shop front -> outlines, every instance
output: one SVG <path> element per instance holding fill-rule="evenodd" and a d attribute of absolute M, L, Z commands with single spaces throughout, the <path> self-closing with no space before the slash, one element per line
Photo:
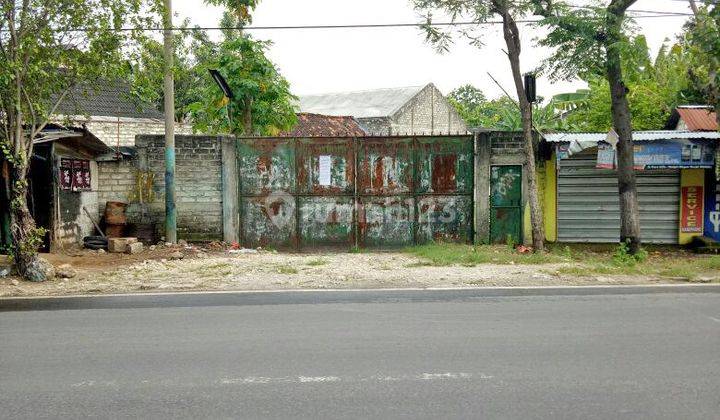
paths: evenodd
<path fill-rule="evenodd" d="M 708 229 L 718 227 L 715 235 L 720 239 L 720 187 L 716 187 L 714 181 L 716 143 L 719 133 L 698 133 L 668 131 L 664 132 L 635 132 L 635 165 L 641 225 L 641 236 L 644 243 L 655 244 L 687 244 L 696 236 L 708 235 Z M 604 133 L 548 134 L 545 139 L 554 146 L 553 165 L 556 169 L 546 177 L 546 201 L 555 198 L 555 206 L 544 206 L 553 213 L 546 216 L 547 229 L 552 230 L 548 236 L 556 238 L 558 242 L 577 243 L 614 243 L 619 241 L 620 213 L 618 190 L 616 150 L 606 139 L 608 135 Z M 711 215 L 706 209 L 715 211 Z M 710 188 L 713 194 L 707 194 Z"/>

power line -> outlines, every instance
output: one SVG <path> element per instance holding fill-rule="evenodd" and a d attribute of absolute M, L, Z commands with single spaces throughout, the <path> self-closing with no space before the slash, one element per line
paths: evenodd
<path fill-rule="evenodd" d="M 360 24 L 326 25 L 299 25 L 277 26 L 213 27 L 202 27 L 198 26 L 190 27 L 175 27 L 171 29 L 174 31 L 192 31 L 205 30 L 209 31 L 222 30 L 241 30 L 245 31 L 258 30 L 304 30 L 347 29 L 398 28 L 409 27 L 423 27 L 427 26 L 440 27 L 469 26 L 477 26 L 498 25 L 504 23 L 499 20 L 481 22 L 471 21 L 447 22 L 415 23 Z M 687 17 L 693 15 L 688 13 L 660 12 L 660 14 L 632 16 L 633 19 L 661 18 L 670 17 Z M 152 32 L 158 32 L 166 30 L 166 28 L 160 27 L 124 27 L 110 30 L 116 32 L 131 32 L 135 31 Z M 59 29 L 54 32 L 58 33 L 88 32 L 91 29 L 83 28 L 71 28 L 69 29 Z M 541 19 L 519 19 L 515 23 L 538 23 L 542 21 Z M 0 30 L 0 32 L 7 32 L 7 30 Z"/>

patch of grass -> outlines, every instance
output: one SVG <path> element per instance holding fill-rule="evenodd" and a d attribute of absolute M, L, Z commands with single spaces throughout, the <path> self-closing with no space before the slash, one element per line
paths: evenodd
<path fill-rule="evenodd" d="M 286 265 L 276 266 L 276 271 L 280 274 L 292 275 L 300 273 L 298 269 L 294 267 Z"/>
<path fill-rule="evenodd" d="M 307 262 L 306 263 L 307 266 L 322 266 L 328 264 L 328 261 L 324 259 L 320 258 L 315 258 L 317 259 L 313 259 Z"/>
<path fill-rule="evenodd" d="M 460 244 L 442 243 L 434 243 L 406 248 L 405 252 L 415 255 L 428 265 L 441 266 L 459 265 L 468 266 L 473 266 L 481 264 L 543 264 L 565 262 L 569 259 L 555 253 L 520 254 L 506 246 L 498 246 L 488 245 L 476 246 Z"/>

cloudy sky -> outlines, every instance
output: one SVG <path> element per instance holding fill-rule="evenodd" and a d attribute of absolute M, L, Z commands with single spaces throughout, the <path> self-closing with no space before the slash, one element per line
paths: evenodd
<path fill-rule="evenodd" d="M 433 81 L 444 93 L 464 84 L 470 83 L 483 89 L 490 98 L 503 94 L 486 73 L 490 73 L 509 91 L 512 85 L 507 59 L 501 50 L 505 48 L 500 25 L 486 26 L 483 38 L 485 46 L 480 49 L 469 45 L 464 39 L 458 39 L 448 53 L 438 54 L 424 40 L 423 32 L 417 28 L 290 30 L 258 30 L 252 32 L 255 38 L 273 41 L 269 55 L 289 81 L 295 94 L 305 94 L 419 85 Z M 411 6 L 411 0 L 262 0 L 254 15 L 253 26 L 322 25 L 419 22 L 423 19 Z M 655 17 L 637 21 L 655 52 L 667 38 L 675 39 L 687 17 Z M 193 25 L 216 26 L 221 14 L 221 9 L 205 6 L 202 0 L 174 0 L 176 22 L 188 17 Z M 534 46 L 534 38 L 542 35 L 536 27 L 521 28 L 523 38 L 522 70 L 533 70 L 547 55 L 547 51 Z M 690 13 L 687 2 L 682 0 L 639 0 L 631 9 L 640 10 Z M 546 80 L 541 80 L 538 87 L 540 95 L 547 96 L 584 86 L 579 82 L 563 82 L 552 85 Z M 579 0 L 575 4 L 584 4 Z"/>

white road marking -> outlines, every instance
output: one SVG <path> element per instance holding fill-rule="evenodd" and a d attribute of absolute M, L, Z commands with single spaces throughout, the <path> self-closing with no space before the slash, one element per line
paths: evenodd
<path fill-rule="evenodd" d="M 709 319 L 715 322 L 720 323 L 720 319 L 714 317 L 708 316 Z"/>
<path fill-rule="evenodd" d="M 373 382 L 420 381 L 447 381 L 477 379 L 492 379 L 493 376 L 482 374 L 474 374 L 463 372 L 443 372 L 439 373 L 404 374 L 400 375 L 342 376 L 294 376 L 272 377 L 262 376 L 228 377 L 213 381 L 216 385 L 225 386 L 242 385 L 305 384 Z M 136 381 L 126 382 L 92 380 L 87 380 L 71 384 L 70 386 L 76 388 L 107 387 L 132 386 L 141 385 L 172 386 L 177 383 L 188 384 L 180 379 L 159 379 L 153 380 L 144 379 Z"/>

